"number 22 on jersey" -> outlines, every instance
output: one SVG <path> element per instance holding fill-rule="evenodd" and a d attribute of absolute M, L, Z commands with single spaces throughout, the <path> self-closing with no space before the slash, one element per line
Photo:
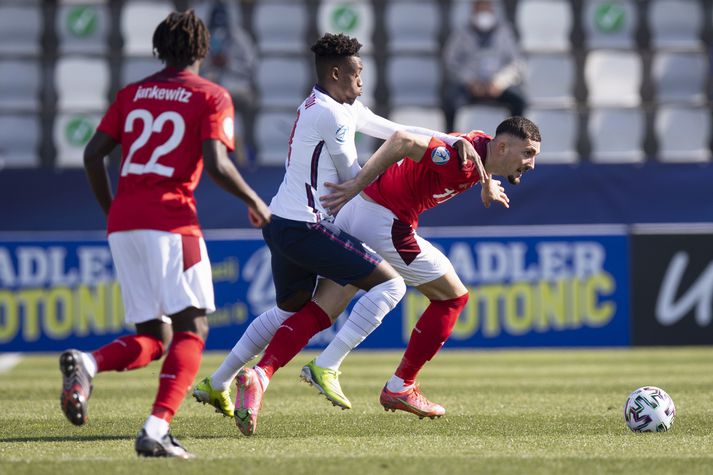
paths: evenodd
<path fill-rule="evenodd" d="M 141 133 L 131 145 L 121 170 L 121 177 L 130 174 L 140 174 L 152 173 L 167 177 L 171 177 L 176 169 L 159 163 L 160 158 L 174 150 L 180 144 L 185 132 L 185 122 L 181 115 L 173 111 L 167 111 L 160 114 L 155 119 L 147 109 L 135 109 L 127 115 L 124 127 L 124 132 L 133 132 L 137 120 L 142 122 Z M 146 145 L 152 133 L 160 133 L 167 121 L 173 123 L 173 132 L 168 140 L 154 149 L 147 163 L 143 164 L 132 163 L 132 159 L 137 150 Z"/>

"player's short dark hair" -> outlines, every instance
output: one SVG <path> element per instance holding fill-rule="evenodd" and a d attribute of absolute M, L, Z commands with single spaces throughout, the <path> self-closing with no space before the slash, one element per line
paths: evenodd
<path fill-rule="evenodd" d="M 154 54 L 165 63 L 180 66 L 187 66 L 206 57 L 209 43 L 209 32 L 202 20 L 196 16 L 193 10 L 188 10 L 184 12 L 172 12 L 158 25 L 153 35 L 153 42 Z"/>
<path fill-rule="evenodd" d="M 503 134 L 508 134 L 524 140 L 531 140 L 537 142 L 541 142 L 541 136 L 540 131 L 536 124 L 527 118 L 519 116 L 514 116 L 506 119 L 499 124 L 496 130 L 496 136 Z"/>
<path fill-rule="evenodd" d="M 322 37 L 315 42 L 311 47 L 311 51 L 315 54 L 315 64 L 318 76 L 321 78 L 323 74 L 327 72 L 329 68 L 352 56 L 356 56 L 363 45 L 355 38 L 350 37 L 341 33 L 337 34 L 325 33 Z"/>

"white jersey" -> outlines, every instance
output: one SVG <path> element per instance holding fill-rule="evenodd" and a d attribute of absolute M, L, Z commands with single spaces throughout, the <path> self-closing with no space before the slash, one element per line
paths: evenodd
<path fill-rule="evenodd" d="M 339 103 L 330 96 L 317 84 L 297 110 L 297 115 L 289 141 L 284 180 L 269 205 L 272 213 L 280 217 L 297 221 L 314 222 L 332 218 L 320 203 L 319 197 L 327 194 L 331 191 L 324 186 L 325 182 L 339 183 L 355 176 L 360 170 L 355 142 L 356 131 L 384 140 L 399 129 L 436 137 L 452 145 L 458 138 L 427 129 L 416 127 L 405 127 L 378 116 L 357 100 L 352 104 Z"/>

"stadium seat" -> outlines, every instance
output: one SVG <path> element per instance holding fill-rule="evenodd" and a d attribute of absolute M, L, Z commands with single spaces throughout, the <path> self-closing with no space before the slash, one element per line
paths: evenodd
<path fill-rule="evenodd" d="M 261 105 L 271 107 L 284 107 L 296 109 L 305 98 L 309 85 L 308 65 L 304 58 L 264 57 L 259 63 L 256 80 L 260 93 Z"/>
<path fill-rule="evenodd" d="M 261 53 L 285 53 L 289 52 L 304 53 L 306 46 L 306 34 L 308 22 L 306 7 L 303 0 L 290 2 L 286 1 L 273 1 L 256 1 L 253 20 L 253 27 L 257 40 L 258 48 Z"/>
<path fill-rule="evenodd" d="M 325 0 L 320 3 L 318 14 L 318 27 L 320 35 L 326 32 L 335 33 L 344 33 L 352 37 L 356 37 L 363 46 L 360 52 L 369 53 L 372 49 L 372 41 L 374 25 L 374 14 L 371 3 L 354 0 Z"/>
<path fill-rule="evenodd" d="M 689 108 L 678 106 L 662 106 L 658 111 L 655 120 L 655 129 L 658 142 L 658 159 L 667 162 L 701 162 L 710 160 L 711 156 L 710 148 L 711 114 L 710 109 L 704 107 L 698 108 Z"/>
<path fill-rule="evenodd" d="M 33 167 L 39 165 L 39 152 L 41 133 L 41 127 L 38 117 L 23 115 L 3 115 L 0 115 L 0 168 L 17 166 L 22 167 Z"/>
<path fill-rule="evenodd" d="M 363 85 L 362 94 L 359 98 L 360 101 L 369 107 L 373 107 L 375 103 L 375 99 L 374 94 L 377 87 L 377 67 L 373 57 L 366 55 L 360 55 L 363 67 L 361 76 Z"/>
<path fill-rule="evenodd" d="M 110 25 L 109 13 L 107 5 L 86 1 L 67 3 L 59 6 L 56 18 L 56 28 L 60 54 L 74 53 L 91 54 L 105 54 L 108 49 L 108 36 Z"/>
<path fill-rule="evenodd" d="M 435 53 L 438 48 L 438 36 L 442 21 L 440 11 L 435 2 L 424 0 L 418 2 L 394 0 L 386 3 L 384 12 L 386 29 L 388 36 L 388 42 L 387 47 L 390 52 L 400 53 L 407 52 L 416 52 Z"/>
<path fill-rule="evenodd" d="M 41 79 L 41 66 L 39 62 L 32 60 L 0 60 L 0 109 L 6 110 L 25 111 L 34 111 L 38 109 L 39 103 Z"/>
<path fill-rule="evenodd" d="M 83 151 L 86 144 L 93 134 L 100 121 L 101 117 L 100 113 L 78 114 L 68 113 L 70 114 L 60 114 L 55 118 L 53 135 L 56 151 L 56 164 L 60 166 L 79 167 L 83 165 Z"/>
<path fill-rule="evenodd" d="M 519 34 L 522 47 L 525 51 L 566 51 L 570 49 L 570 33 L 572 29 L 573 21 L 572 8 L 569 1 L 565 0 L 520 0 L 517 6 L 515 23 Z"/>
<path fill-rule="evenodd" d="M 162 0 L 154 1 L 127 1 L 124 5 L 121 11 L 121 30 L 124 44 L 123 49 L 124 55 L 145 56 L 151 56 L 153 49 L 152 42 L 153 34 L 158 24 L 166 18 L 174 9 L 173 2 Z"/>
<path fill-rule="evenodd" d="M 576 70 L 573 58 L 569 54 L 551 53 L 529 53 L 527 59 L 526 78 L 524 84 L 525 94 L 531 104 L 536 105 L 553 105 L 560 106 L 572 104 L 574 100 L 573 94 Z"/>
<path fill-rule="evenodd" d="M 416 107 L 408 107 L 402 107 L 394 108 L 389 115 L 390 120 L 405 125 L 424 127 L 434 130 L 449 133 L 446 129 L 445 118 L 442 108 Z"/>
<path fill-rule="evenodd" d="M 14 4 L 0 4 L 0 54 L 21 55 L 39 55 L 42 30 L 42 17 L 41 2 L 30 0 L 26 2 L 18 2 Z"/>
<path fill-rule="evenodd" d="M 637 16 L 636 7 L 632 0 L 586 0 L 583 10 L 583 26 L 585 34 L 585 43 L 590 48 L 620 48 L 633 49 L 635 45 L 635 36 L 637 25 Z"/>
<path fill-rule="evenodd" d="M 283 166 L 287 158 L 288 150 L 288 142 L 296 117 L 296 112 L 261 112 L 258 116 L 256 124 L 256 142 L 258 149 L 258 159 L 259 165 L 276 165 Z"/>
<path fill-rule="evenodd" d="M 556 164 L 569 163 L 574 163 L 578 162 L 577 143 L 579 120 L 577 112 L 571 109 L 533 109 L 528 110 L 527 115 L 540 129 L 543 140 L 541 147 L 541 153 L 537 159 L 538 163 Z"/>
<path fill-rule="evenodd" d="M 468 132 L 472 130 L 481 130 L 490 135 L 494 135 L 497 127 L 508 115 L 507 108 L 484 105 L 470 105 L 457 110 L 455 118 L 455 132 Z"/>
<path fill-rule="evenodd" d="M 121 72 L 121 85 L 122 87 L 130 83 L 138 81 L 158 71 L 164 67 L 163 63 L 156 58 L 152 57 L 122 57 Z"/>
<path fill-rule="evenodd" d="M 387 63 L 386 79 L 389 91 L 389 99 L 391 107 L 407 105 L 428 106 L 440 105 L 439 91 L 440 83 L 440 68 L 437 58 L 426 56 L 393 56 Z"/>
<path fill-rule="evenodd" d="M 60 110 L 100 110 L 106 107 L 109 82 L 109 70 L 106 61 L 84 57 L 64 56 L 58 60 L 55 71 L 55 85 L 58 96 L 58 106 Z"/>
<path fill-rule="evenodd" d="M 619 106 L 624 107 L 635 106 L 641 103 L 640 89 L 642 81 L 642 65 L 640 56 L 637 52 L 629 51 L 597 50 L 589 53 L 585 66 L 585 79 L 589 94 L 589 104 L 596 106 Z"/>
<path fill-rule="evenodd" d="M 588 129 L 591 147 L 591 160 L 600 163 L 636 163 L 644 160 L 644 154 L 642 149 L 645 128 L 644 113 L 640 108 L 603 108 L 591 110 Z"/>
<path fill-rule="evenodd" d="M 692 0 L 683 1 L 677 0 L 651 0 L 648 9 L 648 21 L 652 47 L 656 49 L 666 48 L 694 50 L 701 50 L 703 46 L 701 35 L 704 17 L 700 2 Z"/>
<path fill-rule="evenodd" d="M 703 53 L 681 53 L 661 52 L 655 55 L 652 68 L 652 75 L 656 91 L 657 102 L 679 102 L 700 103 L 706 99 L 705 93 L 706 81 L 709 74 L 709 60 Z"/>

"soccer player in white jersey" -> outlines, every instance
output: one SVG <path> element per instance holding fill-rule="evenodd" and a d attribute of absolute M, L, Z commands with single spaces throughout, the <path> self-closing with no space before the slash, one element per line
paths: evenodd
<path fill-rule="evenodd" d="M 472 145 L 466 140 L 421 128 L 401 126 L 375 115 L 356 99 L 361 93 L 361 61 L 357 53 L 361 46 L 357 40 L 341 34 L 335 35 L 327 33 L 313 45 L 318 81 L 309 97 L 300 105 L 288 145 L 285 177 L 270 206 L 274 218 L 262 231 L 271 252 L 277 305 L 255 319 L 215 373 L 201 382 L 193 392 L 198 401 L 209 403 L 226 415 L 233 413 L 239 428 L 246 435 L 254 434 L 263 394 L 274 372 L 292 359 L 307 343 L 313 335 L 330 326 L 342 311 L 345 303 L 326 292 L 314 292 L 317 276 L 332 280 L 339 286 L 351 285 L 367 292 L 355 304 L 356 311 L 372 315 L 379 321 L 399 302 L 406 290 L 403 280 L 394 269 L 360 241 L 334 225 L 330 214 L 320 203 L 318 197 L 328 192 L 324 182 L 339 182 L 355 177 L 359 170 L 354 135 L 356 131 L 384 139 L 397 130 L 404 129 L 429 136 L 435 135 L 455 149 L 460 156 L 478 159 Z M 237 407 L 232 406 L 228 386 L 237 374 Z M 265 354 L 254 368 L 241 369 L 243 365 L 265 348 Z"/>

